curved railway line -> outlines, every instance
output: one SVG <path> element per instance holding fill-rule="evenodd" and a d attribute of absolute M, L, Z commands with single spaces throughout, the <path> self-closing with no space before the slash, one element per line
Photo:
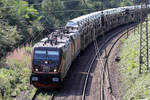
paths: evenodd
<path fill-rule="evenodd" d="M 124 32 L 122 33 L 114 39 L 114 40 L 111 46 L 107 49 L 110 49 L 106 51 L 109 52 L 104 56 L 107 56 L 105 61 L 104 64 L 101 77 L 102 81 L 101 79 L 101 100 L 107 100 L 108 100 L 107 97 L 106 95 L 105 97 L 105 91 L 104 87 L 106 86 L 104 86 L 105 76 L 107 78 L 109 85 L 109 87 L 110 91 L 108 92 L 112 93 L 111 85 L 110 78 L 110 74 L 108 66 L 109 59 L 110 55 L 112 52 L 112 51 L 119 40 L 126 35 L 126 32 Z M 128 31 L 132 31 L 134 28 L 134 26 L 129 29 L 128 30 Z M 112 94 L 112 98 L 115 100 L 116 100 L 114 96 Z M 107 77 L 104 75 L 107 74 Z M 104 98 L 106 97 L 107 98 L 106 99 Z"/>
<path fill-rule="evenodd" d="M 101 83 L 100 84 L 101 85 L 101 90 L 100 90 L 101 93 L 100 93 L 100 97 L 101 99 L 100 100 L 108 100 L 108 99 L 105 99 L 105 95 L 104 95 L 105 93 L 104 93 L 104 87 L 106 87 L 104 86 L 104 77 L 105 77 L 105 73 L 106 73 L 106 71 L 108 71 L 107 73 L 108 73 L 108 81 L 109 81 L 109 85 L 111 85 L 111 83 L 110 83 L 110 79 L 109 79 L 109 69 L 107 65 L 109 59 L 109 56 L 110 56 L 111 52 L 115 45 L 126 34 L 126 32 L 123 32 L 123 33 L 119 34 L 119 36 L 117 36 L 118 34 L 115 34 L 110 37 L 107 39 L 104 44 L 102 44 L 102 46 L 99 48 L 98 52 L 95 55 L 91 63 L 89 69 L 88 70 L 87 76 L 86 76 L 85 83 L 84 82 L 83 95 L 82 95 L 82 99 L 81 100 L 85 100 L 85 93 L 86 93 L 87 84 L 88 84 L 88 78 L 89 78 L 90 72 L 91 71 L 92 67 L 93 66 L 94 62 L 98 56 L 101 51 L 104 49 L 106 46 L 112 40 L 112 38 L 114 38 L 115 36 L 114 43 L 113 42 L 111 47 L 110 50 L 105 50 L 108 51 L 108 54 L 105 54 L 106 57 L 106 60 L 104 62 L 102 61 L 103 58 L 102 57 L 101 58 L 99 58 L 99 61 L 100 61 L 102 66 L 101 66 L 103 69 L 101 72 L 102 74 L 101 74 Z M 129 32 L 130 30 L 135 29 L 133 27 L 129 29 Z M 112 98 L 115 100 L 115 97 L 112 95 Z M 120 29 L 117 33 L 120 33 L 121 31 Z M 117 37 L 115 37 L 116 35 Z M 107 70 L 106 69 L 107 68 Z M 111 86 L 110 87 L 111 88 Z M 105 58 L 104 58 L 105 59 Z"/>
<path fill-rule="evenodd" d="M 100 100 L 108 100 L 111 98 L 115 99 L 114 98 L 110 92 L 111 92 L 110 88 L 109 89 L 109 98 L 106 98 L 106 96 L 108 92 L 108 90 L 106 94 L 105 82 L 105 79 L 108 78 L 107 81 L 109 82 L 109 86 L 106 87 L 112 87 L 109 81 L 109 69 L 107 65 L 107 63 L 109 60 L 109 56 L 113 48 L 119 39 L 124 36 L 126 32 L 124 31 L 129 28 L 132 28 L 128 30 L 132 30 L 135 25 L 136 27 L 136 24 L 128 24 L 130 25 L 125 25 L 115 29 L 109 32 L 104 36 L 106 39 L 104 44 L 103 37 L 101 37 L 97 40 L 99 49 L 97 53 L 95 52 L 90 52 L 95 50 L 93 43 L 89 46 L 88 47 L 84 52 L 80 53 L 80 54 L 77 59 L 73 62 L 72 67 L 71 67 L 65 80 L 62 84 L 62 87 L 58 93 L 52 93 L 51 98 L 48 100 Z M 97 93 L 94 94 L 92 89 L 95 87 L 92 87 L 92 78 L 96 75 L 99 79 L 96 82 L 95 86 L 97 85 L 98 86 L 96 90 Z M 105 53 L 104 50 L 108 48 L 109 50 L 106 51 L 108 51 L 106 59 L 103 59 L 105 55 L 103 54 Z M 36 100 L 36 96 L 42 91 L 37 91 L 32 99 L 32 100 Z M 90 98 L 91 93 L 95 95 L 93 96 L 91 96 Z M 96 70 L 99 72 L 95 73 L 94 71 Z M 100 58 L 98 58 L 98 55 L 100 55 Z M 99 67 L 98 70 L 95 68 Z M 107 75 L 108 77 L 106 77 L 106 73 Z M 112 43 L 110 42 L 115 41 Z M 111 37 L 110 35 L 111 33 Z M 87 55 L 88 53 L 88 57 Z"/>

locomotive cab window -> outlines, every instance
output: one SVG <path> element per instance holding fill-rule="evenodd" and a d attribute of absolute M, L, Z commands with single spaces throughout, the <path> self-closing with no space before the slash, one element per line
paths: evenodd
<path fill-rule="evenodd" d="M 51 50 L 47 49 L 41 50 L 35 49 L 34 53 L 33 66 L 34 70 L 37 71 L 41 71 L 46 72 L 44 71 L 53 72 L 55 71 L 55 73 L 58 69 L 60 61 L 60 51 L 58 50 Z"/>
<path fill-rule="evenodd" d="M 46 50 L 35 50 L 34 55 L 34 59 L 38 59 L 40 60 L 44 59 L 42 60 L 46 59 Z"/>
<path fill-rule="evenodd" d="M 55 51 L 45 50 L 35 50 L 34 53 L 34 59 L 37 60 L 47 60 L 58 61 L 59 59 L 59 51 Z"/>
<path fill-rule="evenodd" d="M 48 60 L 59 61 L 59 52 L 57 51 L 48 51 L 48 57 L 47 55 Z"/>

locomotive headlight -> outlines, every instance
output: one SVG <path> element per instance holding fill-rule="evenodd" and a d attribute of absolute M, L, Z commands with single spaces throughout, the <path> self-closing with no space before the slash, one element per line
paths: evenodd
<path fill-rule="evenodd" d="M 54 82 L 59 82 L 59 78 L 55 77 L 53 77 L 52 80 Z"/>
<path fill-rule="evenodd" d="M 38 71 L 38 68 L 35 68 L 35 71 Z"/>
<path fill-rule="evenodd" d="M 40 70 L 40 66 L 35 65 L 34 67 L 33 65 L 34 71 L 38 72 Z"/>
<path fill-rule="evenodd" d="M 45 64 L 48 64 L 48 61 L 45 61 Z"/>
<path fill-rule="evenodd" d="M 54 72 L 58 71 L 56 70 L 58 69 L 54 69 Z"/>

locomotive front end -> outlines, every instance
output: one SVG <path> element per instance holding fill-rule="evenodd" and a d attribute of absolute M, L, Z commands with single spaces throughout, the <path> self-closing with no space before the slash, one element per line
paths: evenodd
<path fill-rule="evenodd" d="M 36 47 L 38 48 L 34 48 L 33 53 L 32 60 L 32 64 L 31 68 L 32 72 L 30 78 L 30 83 L 34 85 L 35 87 L 40 88 L 46 88 L 50 89 L 51 88 L 55 88 L 59 86 L 61 82 L 61 75 L 60 70 L 61 70 L 60 66 L 61 60 L 61 50 L 57 48 L 50 48 L 40 47 Z"/>

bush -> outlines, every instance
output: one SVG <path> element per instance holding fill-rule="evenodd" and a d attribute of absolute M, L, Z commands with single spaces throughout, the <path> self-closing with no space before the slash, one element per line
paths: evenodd
<path fill-rule="evenodd" d="M 27 85 L 29 82 L 29 80 L 30 70 L 28 66 L 25 66 L 28 64 L 25 64 L 17 62 L 18 63 L 15 63 L 9 66 L 9 68 L 2 67 L 0 70 L 0 99 L 6 100 L 19 95 L 21 91 L 23 91 L 27 90 Z"/>

